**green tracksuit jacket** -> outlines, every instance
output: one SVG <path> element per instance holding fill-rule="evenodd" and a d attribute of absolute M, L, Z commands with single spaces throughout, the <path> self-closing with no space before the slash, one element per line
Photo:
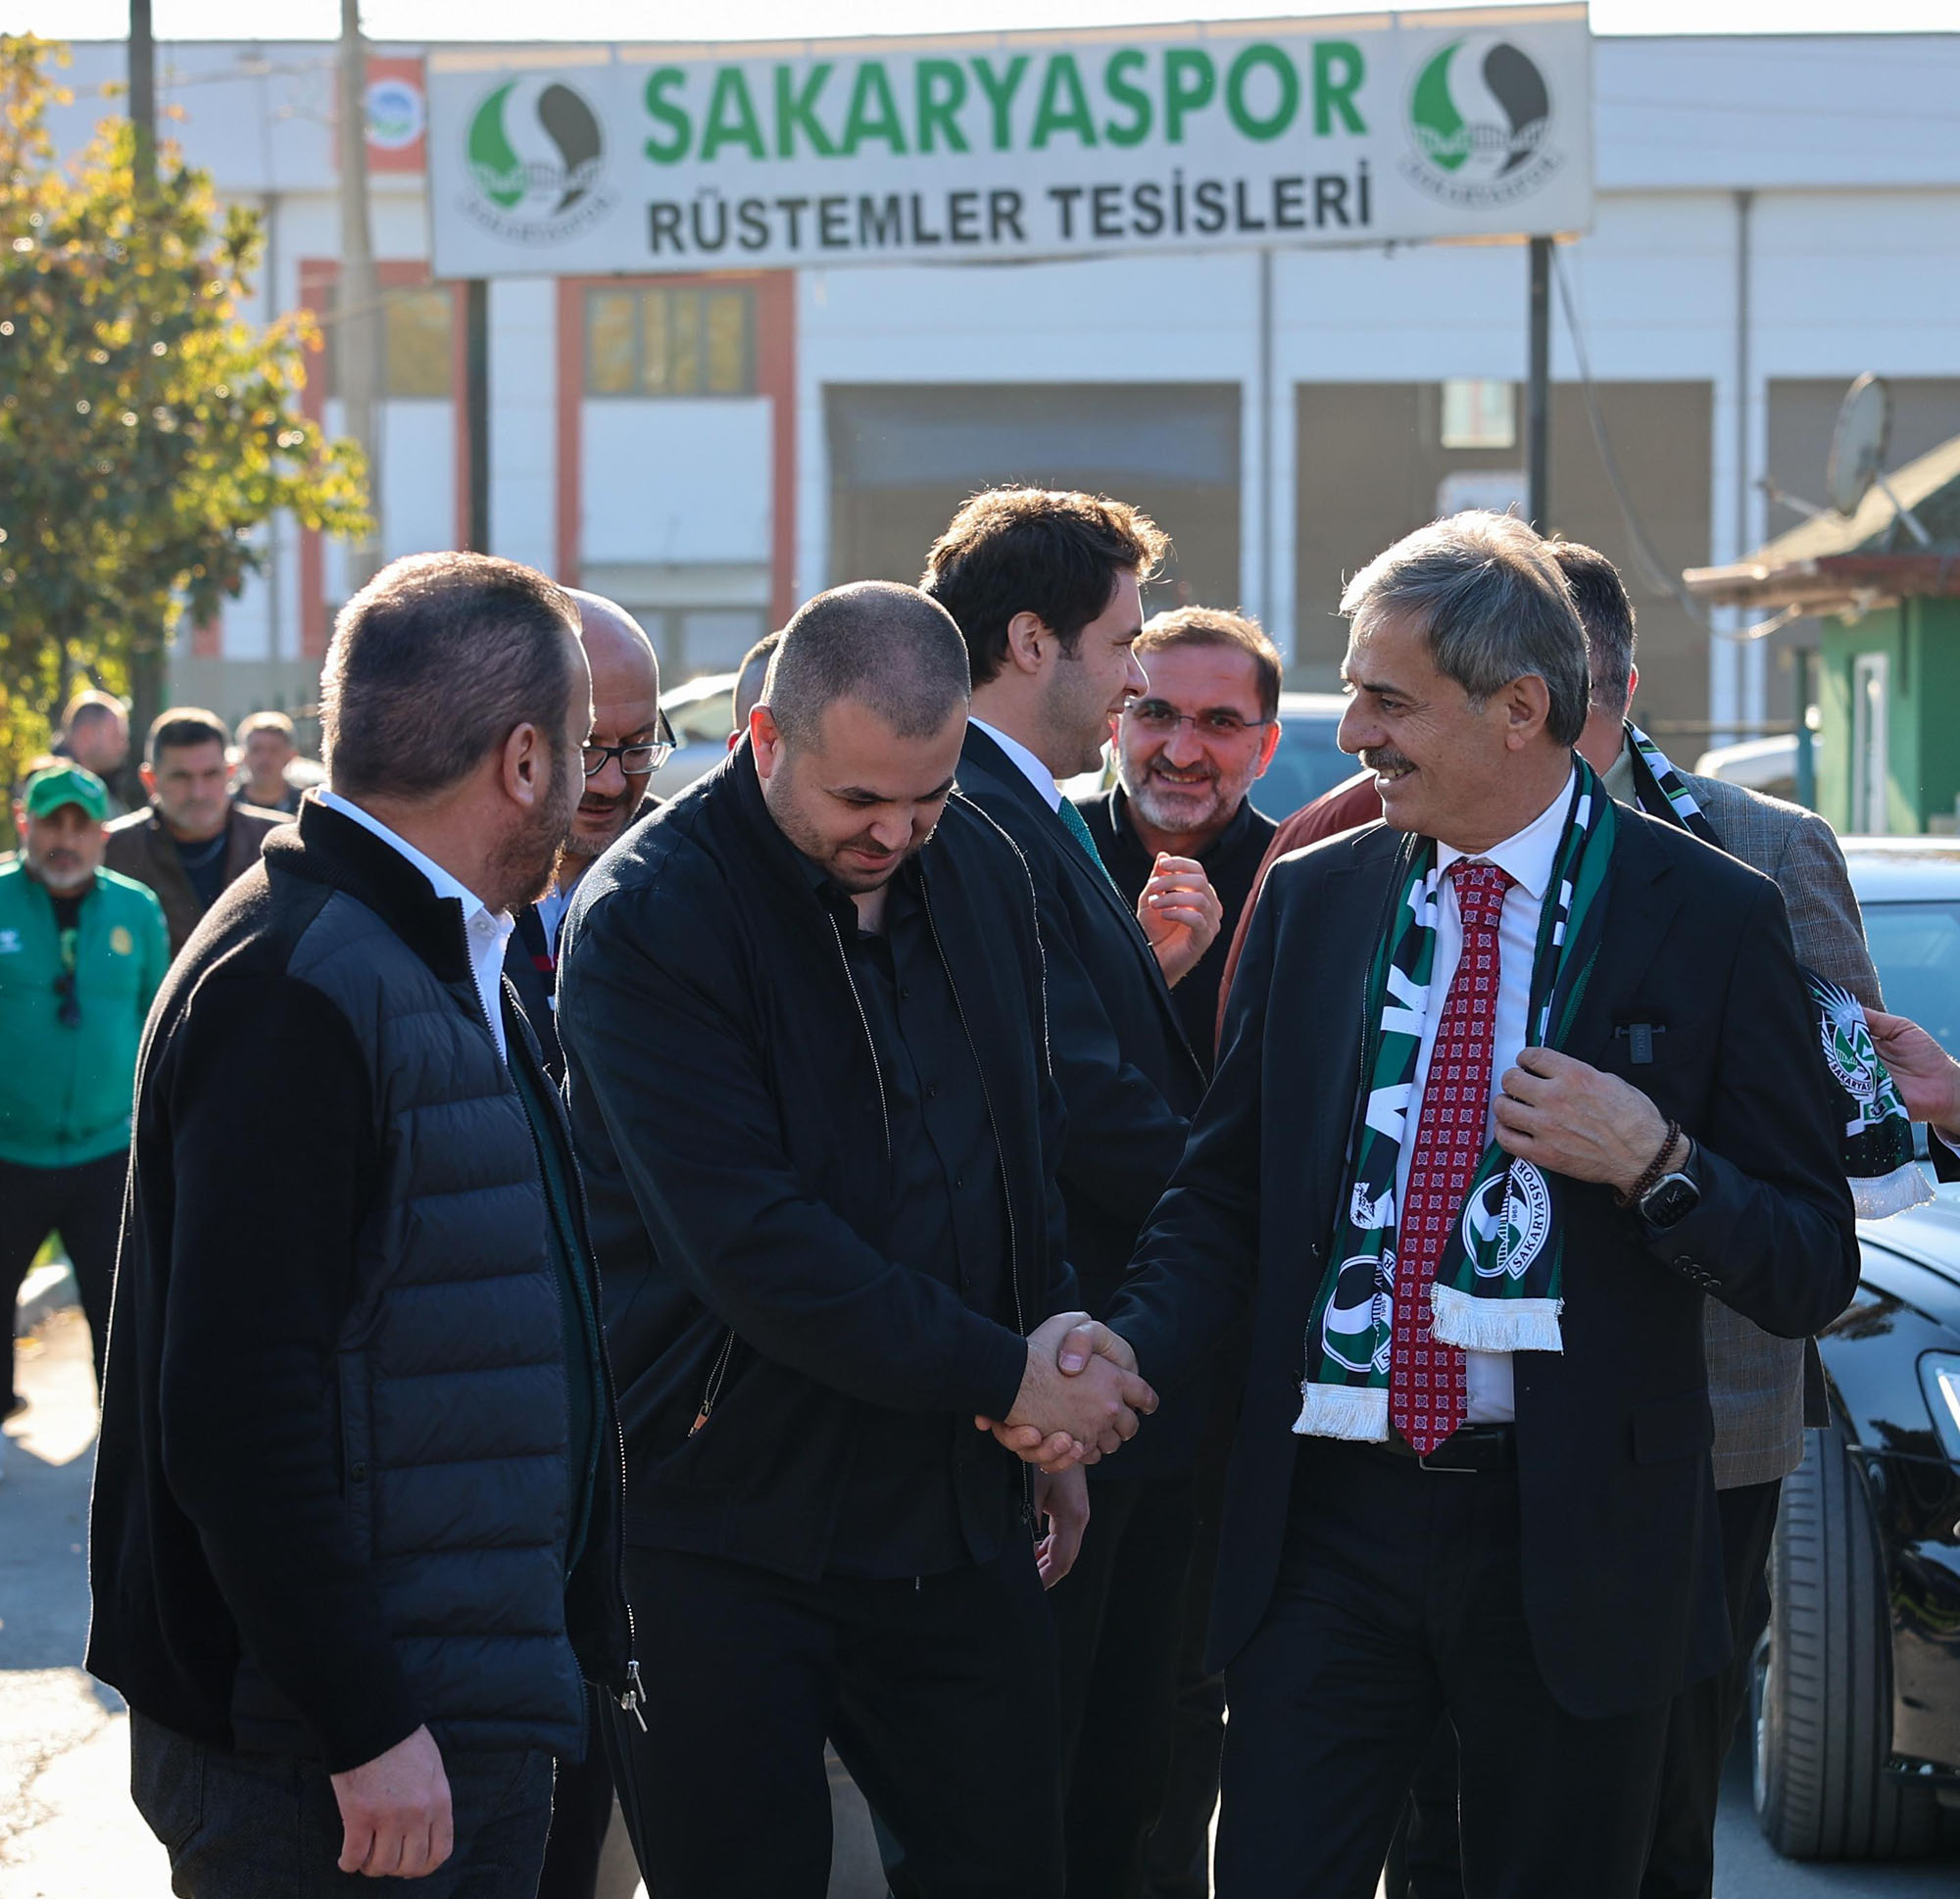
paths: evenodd
<path fill-rule="evenodd" d="M 105 1157 L 128 1146 L 135 1063 L 148 1008 L 169 964 L 168 939 L 162 910 L 149 889 L 104 868 L 81 904 L 73 950 L 78 1021 L 63 1025 L 57 988 L 67 961 L 49 892 L 17 860 L 0 863 L 0 1160 L 35 1167 L 68 1167 Z"/>

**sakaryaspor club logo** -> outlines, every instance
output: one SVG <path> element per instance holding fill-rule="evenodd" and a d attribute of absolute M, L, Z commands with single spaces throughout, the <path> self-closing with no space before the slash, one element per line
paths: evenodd
<path fill-rule="evenodd" d="M 482 99 L 468 125 L 466 158 L 472 190 L 464 200 L 472 217 L 498 234 L 523 243 L 552 243 L 583 229 L 611 209 L 612 199 L 601 190 L 605 168 L 605 142 L 599 119 L 579 92 L 560 80 L 528 77 L 508 80 Z"/>
<path fill-rule="evenodd" d="M 1453 40 L 1432 55 L 1418 70 L 1409 95 L 1407 117 L 1412 153 L 1402 164 L 1403 174 L 1433 197 L 1468 209 L 1505 205 L 1531 195 L 1562 164 L 1565 153 L 1552 142 L 1556 120 L 1552 94 L 1540 65 L 1514 41 L 1497 34 L 1475 34 Z"/>

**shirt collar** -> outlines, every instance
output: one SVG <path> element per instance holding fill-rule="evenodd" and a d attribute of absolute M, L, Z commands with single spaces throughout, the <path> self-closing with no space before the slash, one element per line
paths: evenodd
<path fill-rule="evenodd" d="M 969 722 L 987 734 L 1017 767 L 1041 796 L 1052 811 L 1058 813 L 1062 797 L 1057 782 L 1040 758 L 1013 737 L 974 715 Z"/>
<path fill-rule="evenodd" d="M 1622 803 L 1637 806 L 1639 791 L 1633 764 L 1631 741 L 1623 741 L 1621 749 L 1610 767 L 1602 776 L 1602 783 L 1609 797 Z"/>
<path fill-rule="evenodd" d="M 834 881 L 823 868 L 795 846 L 789 846 L 804 882 L 845 932 L 847 942 L 863 933 L 857 906 L 850 893 Z M 920 887 L 921 869 L 916 852 L 903 861 L 891 879 L 888 908 L 895 899 L 902 909 L 907 907 Z"/>
<path fill-rule="evenodd" d="M 455 899 L 462 905 L 466 922 L 480 915 L 488 917 L 506 939 L 515 925 L 508 912 L 491 912 L 482 899 L 442 866 L 356 803 L 329 789 L 316 792 L 318 802 L 356 823 L 391 847 L 424 875 L 439 899 Z"/>
<path fill-rule="evenodd" d="M 1466 856 L 1498 865 L 1534 900 L 1543 901 L 1550 881 L 1573 792 L 1576 770 L 1570 773 L 1556 798 L 1527 826 L 1489 850 L 1471 854 L 1438 842 L 1438 870 L 1440 878 L 1457 860 Z"/>

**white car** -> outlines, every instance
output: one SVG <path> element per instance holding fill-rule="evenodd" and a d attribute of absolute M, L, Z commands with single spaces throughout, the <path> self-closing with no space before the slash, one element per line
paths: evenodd
<path fill-rule="evenodd" d="M 733 727 L 732 694 L 739 674 L 732 672 L 700 676 L 662 692 L 661 705 L 675 734 L 675 751 L 649 779 L 648 792 L 663 800 L 671 799 L 719 763 L 726 754 Z"/>

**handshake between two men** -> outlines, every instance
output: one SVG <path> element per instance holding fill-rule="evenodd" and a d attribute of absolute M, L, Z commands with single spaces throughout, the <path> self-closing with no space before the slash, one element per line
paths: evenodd
<path fill-rule="evenodd" d="M 1137 1433 L 1141 1418 L 1157 1410 L 1157 1394 L 1137 1373 L 1135 1355 L 1124 1340 L 1082 1311 L 1053 1315 L 1027 1339 L 1027 1367 L 1013 1406 L 1004 1420 L 976 1417 L 974 1423 L 1037 1471 L 1035 1502 L 1050 1528 L 1037 1553 L 1043 1584 L 1052 1587 L 1072 1568 L 1090 1513 L 1083 1467 L 1116 1450 Z"/>

